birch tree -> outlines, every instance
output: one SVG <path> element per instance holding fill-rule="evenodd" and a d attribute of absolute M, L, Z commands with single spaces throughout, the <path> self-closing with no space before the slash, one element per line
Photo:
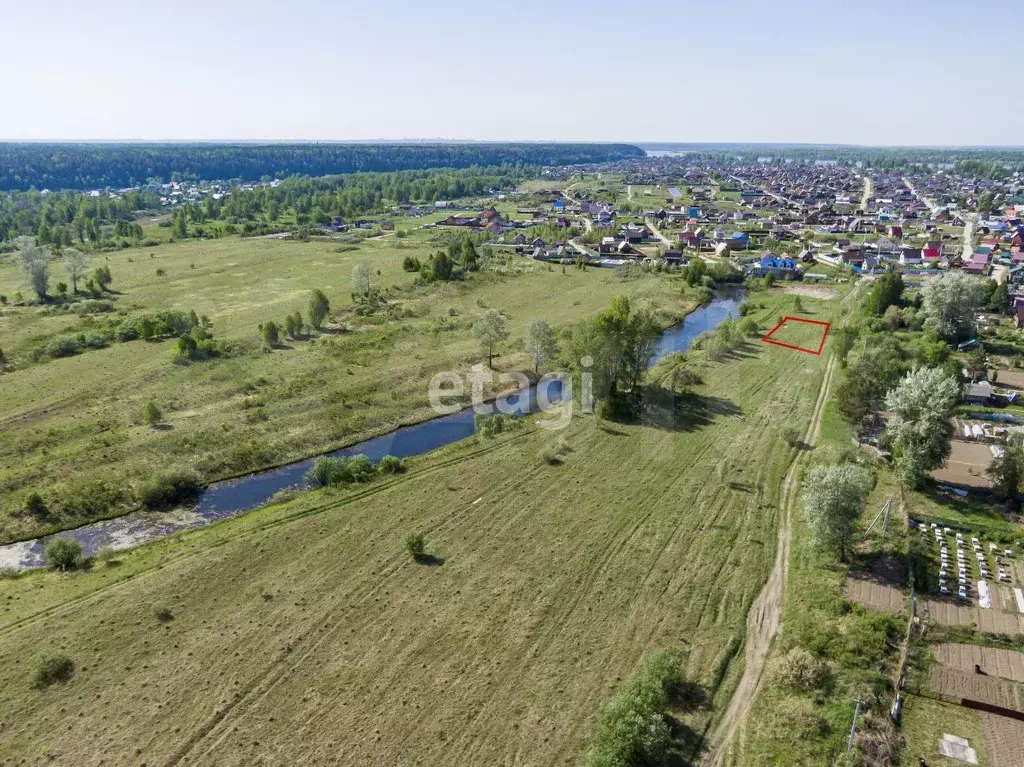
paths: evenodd
<path fill-rule="evenodd" d="M 970 337 L 976 330 L 974 317 L 978 310 L 988 298 L 989 292 L 980 278 L 959 271 L 953 271 L 945 274 L 939 279 L 928 280 L 922 292 L 925 312 L 939 335 L 950 341 L 957 341 Z"/>
<path fill-rule="evenodd" d="M 801 503 L 808 515 L 814 541 L 819 547 L 838 552 L 840 561 L 845 561 L 856 523 L 862 511 L 871 486 L 871 477 L 868 471 L 859 467 L 847 464 L 836 466 L 815 466 L 806 473 L 801 494 Z"/>
<path fill-rule="evenodd" d="M 526 341 L 527 349 L 535 365 L 535 373 L 539 372 L 540 365 L 553 359 L 557 354 L 558 349 L 555 331 L 546 320 L 539 318 L 532 318 L 527 325 L 527 337 Z"/>
<path fill-rule="evenodd" d="M 886 397 L 886 407 L 893 414 L 886 428 L 889 435 L 902 485 L 906 489 L 914 489 L 920 486 L 926 471 L 942 466 L 950 451 L 950 441 L 954 428 L 952 417 L 960 395 L 959 384 L 940 368 L 922 367 L 908 374 Z"/>

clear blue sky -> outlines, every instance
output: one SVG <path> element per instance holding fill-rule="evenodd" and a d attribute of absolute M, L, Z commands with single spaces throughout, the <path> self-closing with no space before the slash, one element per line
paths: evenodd
<path fill-rule="evenodd" d="M 120 0 L 3 0 L 0 70 L 4 81 L 0 137 L 10 139 L 392 139 L 430 137 L 495 140 L 842 142 L 868 144 L 1024 144 L 1024 103 L 1019 89 L 1024 3 L 1005 2 L 773 0 L 590 2 L 459 3 L 388 0 L 360 3 L 331 0 L 186 0 L 171 4 Z"/>

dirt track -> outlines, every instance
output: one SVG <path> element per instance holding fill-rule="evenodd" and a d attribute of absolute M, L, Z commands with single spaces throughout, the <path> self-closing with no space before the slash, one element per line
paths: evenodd
<path fill-rule="evenodd" d="M 795 504 L 799 470 L 805 452 L 800 452 L 794 460 L 784 480 L 781 501 L 782 510 L 775 563 L 767 582 L 752 605 L 748 616 L 744 671 L 739 683 L 722 718 L 710 736 L 708 750 L 701 763 L 704 767 L 721 767 L 737 734 L 745 723 L 759 688 L 773 641 L 780 629 L 789 565 L 792 511 Z M 819 437 L 822 414 L 836 366 L 835 357 L 829 360 L 812 417 L 804 439 L 805 443 L 813 446 Z"/>

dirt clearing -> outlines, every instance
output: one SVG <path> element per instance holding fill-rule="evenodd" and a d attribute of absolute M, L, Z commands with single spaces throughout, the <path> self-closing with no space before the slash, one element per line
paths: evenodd
<path fill-rule="evenodd" d="M 787 285 L 782 288 L 784 293 L 799 295 L 826 300 L 832 300 L 838 298 L 841 294 L 837 289 L 820 286 L 804 285 Z"/>

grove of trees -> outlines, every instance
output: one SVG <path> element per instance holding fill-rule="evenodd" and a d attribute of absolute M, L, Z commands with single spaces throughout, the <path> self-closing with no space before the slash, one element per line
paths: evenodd
<path fill-rule="evenodd" d="M 285 177 L 292 175 L 320 176 L 371 171 L 386 172 L 432 168 L 465 168 L 470 166 L 512 164 L 555 165 L 600 163 L 645 156 L 642 149 L 628 144 L 553 143 L 383 144 L 340 144 L 324 143 L 259 145 L 251 144 L 83 144 L 0 143 L 0 191 L 48 188 L 52 190 L 77 189 L 124 188 L 143 184 L 152 179 L 167 182 L 182 176 L 213 180 L 234 179 L 253 182 L 267 176 Z"/>

